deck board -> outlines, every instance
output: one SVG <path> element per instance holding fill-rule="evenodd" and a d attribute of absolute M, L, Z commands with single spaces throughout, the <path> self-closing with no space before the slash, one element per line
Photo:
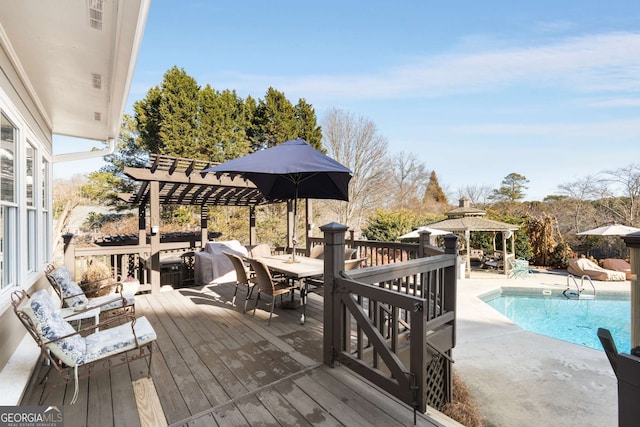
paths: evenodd
<path fill-rule="evenodd" d="M 69 405 L 74 388 L 73 382 L 64 384 L 53 371 L 47 383 L 38 384 L 46 368 L 37 369 L 21 404 L 36 404 L 53 384 L 59 384 L 41 404 L 65 404 L 65 422 L 70 425 L 113 426 L 136 426 L 153 424 L 157 414 L 160 423 L 178 426 L 247 426 L 251 425 L 302 426 L 413 425 L 412 409 L 383 393 L 374 386 L 342 367 L 331 368 L 322 364 L 322 298 L 315 294 L 309 295 L 306 324 L 300 325 L 300 309 L 285 309 L 277 305 L 270 326 L 267 325 L 269 307 L 262 300 L 253 316 L 253 300 L 246 314 L 241 311 L 246 291 L 240 288 L 235 307 L 231 302 L 234 286 L 223 284 L 136 296 L 136 316 L 146 316 L 153 326 L 158 337 L 154 346 L 151 367 L 152 379 L 147 379 L 147 360 L 139 360 L 81 380 L 77 404 Z M 134 381 L 144 381 L 147 387 L 154 387 L 162 414 L 151 408 L 137 408 Z M 440 425 L 419 413 L 417 425 L 428 426 Z"/>

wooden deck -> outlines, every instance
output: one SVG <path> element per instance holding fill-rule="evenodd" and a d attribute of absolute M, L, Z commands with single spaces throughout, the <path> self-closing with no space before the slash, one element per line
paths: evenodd
<path fill-rule="evenodd" d="M 148 316 L 158 335 L 152 361 L 152 380 L 147 380 L 145 361 L 138 361 L 80 380 L 80 396 L 74 405 L 68 405 L 74 390 L 74 383 L 64 384 L 53 371 L 45 385 L 37 384 L 45 369 L 37 370 L 21 405 L 64 405 L 64 425 L 117 426 L 159 425 L 194 426 L 240 426 L 253 425 L 390 426 L 413 425 L 413 411 L 343 367 L 331 368 L 322 364 L 322 299 L 316 294 L 310 295 L 305 326 L 299 324 L 299 310 L 286 310 L 276 306 L 271 326 L 267 326 L 268 311 L 262 300 L 254 316 L 241 310 L 244 293 L 241 289 L 236 307 L 230 305 L 234 286 L 227 284 L 174 290 L 153 295 L 137 295 L 136 300 L 136 314 Z M 447 419 L 431 409 L 426 415 L 418 414 L 417 426 L 447 426 Z M 40 398 L 55 384 L 47 398 L 39 403 Z"/>

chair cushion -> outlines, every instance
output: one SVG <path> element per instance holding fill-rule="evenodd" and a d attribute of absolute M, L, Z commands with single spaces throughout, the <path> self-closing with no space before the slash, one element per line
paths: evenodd
<path fill-rule="evenodd" d="M 87 306 L 88 308 L 100 306 L 100 310 L 104 311 L 122 307 L 122 300 L 118 294 L 114 294 L 93 298 L 91 299 Z M 135 298 L 133 294 L 129 292 L 123 292 L 122 294 L 126 301 L 127 306 L 135 304 Z"/>
<path fill-rule="evenodd" d="M 131 326 L 131 321 L 113 328 L 106 329 L 87 336 L 86 341 L 86 356 L 84 362 L 87 363 L 132 349 L 136 348 L 136 344 Z M 142 316 L 137 318 L 133 329 L 138 340 L 140 346 L 148 343 L 156 339 L 156 333 L 146 317 Z"/>
<path fill-rule="evenodd" d="M 74 328 L 66 321 L 62 318 L 55 307 L 51 298 L 47 291 L 43 289 L 33 294 L 30 299 L 30 307 L 31 311 L 25 310 L 26 314 L 32 317 L 38 331 L 44 339 L 45 342 L 53 340 L 76 332 Z M 64 363 L 69 366 L 79 365 L 83 363 L 86 351 L 86 346 L 84 338 L 80 334 L 76 334 L 52 343 L 46 344 L 47 348 L 58 358 Z"/>
<path fill-rule="evenodd" d="M 56 268 L 53 272 L 49 273 L 49 276 L 51 276 L 60 288 L 61 293 L 65 306 L 74 307 L 79 304 L 88 304 L 88 299 L 84 294 L 82 290 L 78 284 L 72 280 L 69 272 L 64 265 Z"/>

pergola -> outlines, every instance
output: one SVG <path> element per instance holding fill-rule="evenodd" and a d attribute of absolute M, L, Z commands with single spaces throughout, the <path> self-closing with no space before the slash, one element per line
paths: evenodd
<path fill-rule="evenodd" d="M 504 266 L 503 270 L 504 274 L 508 274 L 508 267 L 507 260 L 509 256 L 514 256 L 515 252 L 515 231 L 520 228 L 515 225 L 483 218 L 486 212 L 469 206 L 469 199 L 462 197 L 459 202 L 459 207 L 446 213 L 447 219 L 434 223 L 428 225 L 428 227 L 464 235 L 466 243 L 466 272 L 467 278 L 470 274 L 470 236 L 471 232 L 494 232 L 494 238 L 493 245 L 495 250 L 496 246 L 495 241 L 495 233 L 500 232 L 502 236 L 502 242 Z M 509 254 L 507 250 L 507 240 L 511 238 L 511 253 Z"/>
<path fill-rule="evenodd" d="M 252 182 L 236 176 L 218 175 L 201 171 L 216 164 L 208 161 L 173 157 L 151 153 L 147 164 L 143 168 L 125 167 L 124 174 L 136 182 L 133 193 L 119 193 L 119 198 L 128 203 L 138 205 L 138 244 L 145 244 L 147 236 L 147 224 L 146 209 L 149 208 L 151 263 L 151 283 L 160 283 L 160 205 L 183 205 L 200 206 L 201 243 L 205 244 L 208 237 L 207 226 L 208 206 L 249 206 L 249 245 L 256 244 L 256 224 L 255 207 L 270 203 L 285 202 L 286 200 L 267 201 Z M 288 235 L 292 237 L 293 215 L 292 204 L 288 203 L 287 225 L 289 230 Z"/>

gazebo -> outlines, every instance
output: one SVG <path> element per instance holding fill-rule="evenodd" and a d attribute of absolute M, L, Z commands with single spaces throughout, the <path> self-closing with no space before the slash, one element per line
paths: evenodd
<path fill-rule="evenodd" d="M 508 274 L 509 270 L 507 260 L 511 257 L 515 257 L 515 231 L 520 228 L 515 225 L 483 218 L 487 213 L 483 210 L 471 207 L 468 198 L 464 197 L 459 200 L 459 207 L 456 208 L 446 213 L 447 219 L 434 223 L 428 224 L 428 227 L 447 231 L 464 236 L 466 244 L 466 276 L 469 277 L 471 269 L 470 266 L 470 236 L 471 232 L 494 232 L 493 246 L 494 252 L 496 249 L 496 233 L 500 232 L 502 236 L 502 255 L 504 262 L 503 274 Z M 511 238 L 511 254 L 507 250 L 507 240 Z"/>

